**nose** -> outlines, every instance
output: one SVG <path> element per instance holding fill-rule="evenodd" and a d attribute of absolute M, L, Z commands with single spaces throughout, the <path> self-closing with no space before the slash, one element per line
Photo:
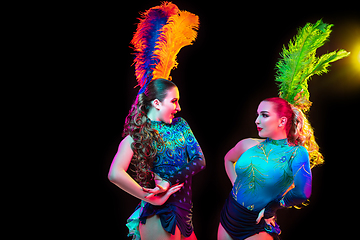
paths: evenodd
<path fill-rule="evenodd" d="M 260 120 L 259 119 L 260 115 L 256 118 L 255 123 L 257 125 L 261 124 L 260 123 Z"/>
<path fill-rule="evenodd" d="M 181 110 L 180 104 L 178 103 L 177 102 L 176 109 L 179 113 Z"/>

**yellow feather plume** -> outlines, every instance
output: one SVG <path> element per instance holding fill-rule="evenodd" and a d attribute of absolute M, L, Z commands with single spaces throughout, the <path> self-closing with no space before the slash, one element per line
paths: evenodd
<path fill-rule="evenodd" d="M 170 71 L 175 68 L 176 68 L 178 64 L 176 60 L 176 57 L 181 48 L 188 45 L 192 45 L 195 40 L 197 36 L 197 32 L 199 25 L 199 20 L 198 16 L 192 13 L 185 11 L 179 11 L 179 13 L 174 15 L 170 17 L 167 24 L 163 27 L 161 35 L 157 43 L 159 47 L 154 51 L 154 54 L 157 55 L 160 61 L 156 66 L 153 72 L 153 79 L 162 78 L 170 80 Z"/>

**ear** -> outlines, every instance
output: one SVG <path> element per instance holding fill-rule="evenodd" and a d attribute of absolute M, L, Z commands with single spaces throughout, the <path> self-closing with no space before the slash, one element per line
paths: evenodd
<path fill-rule="evenodd" d="M 152 105 L 155 109 L 160 110 L 160 106 L 161 102 L 157 99 L 156 99 L 152 101 Z"/>
<path fill-rule="evenodd" d="M 287 122 L 287 118 L 285 117 L 281 117 L 279 121 L 279 128 L 281 126 L 285 126 Z"/>

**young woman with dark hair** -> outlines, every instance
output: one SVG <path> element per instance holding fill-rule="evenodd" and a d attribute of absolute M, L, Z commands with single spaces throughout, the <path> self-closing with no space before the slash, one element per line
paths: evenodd
<path fill-rule="evenodd" d="M 126 119 L 123 135 L 125 137 L 122 141 L 112 163 L 109 173 L 109 180 L 122 189 L 142 201 L 132 216 L 128 219 L 129 235 L 133 235 L 134 239 L 160 239 L 196 239 L 193 229 L 192 220 L 192 191 L 191 186 L 192 176 L 205 168 L 205 158 L 199 145 L 186 121 L 182 118 L 174 118 L 175 114 L 181 110 L 179 103 L 180 98 L 178 89 L 173 82 L 163 79 L 157 79 L 150 82 L 144 91 L 138 95 Z M 136 174 L 135 181 L 127 172 L 130 162 L 134 166 Z M 151 189 L 151 181 L 155 181 L 156 187 Z"/>

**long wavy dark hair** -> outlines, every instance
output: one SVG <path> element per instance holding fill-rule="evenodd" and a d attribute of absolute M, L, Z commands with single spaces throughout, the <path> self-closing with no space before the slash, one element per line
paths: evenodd
<path fill-rule="evenodd" d="M 130 135 L 134 141 L 131 146 L 134 154 L 131 161 L 133 169 L 136 174 L 135 180 L 143 187 L 147 187 L 151 186 L 153 176 L 151 171 L 152 165 L 157 153 L 157 146 L 159 147 L 164 143 L 157 130 L 151 128 L 151 120 L 146 116 L 152 106 L 152 100 L 158 99 L 160 102 L 164 100 L 169 90 L 177 86 L 172 82 L 168 80 L 160 78 L 152 81 L 146 88 L 143 94 L 138 94 L 126 118 L 123 133 L 123 137 Z"/>

